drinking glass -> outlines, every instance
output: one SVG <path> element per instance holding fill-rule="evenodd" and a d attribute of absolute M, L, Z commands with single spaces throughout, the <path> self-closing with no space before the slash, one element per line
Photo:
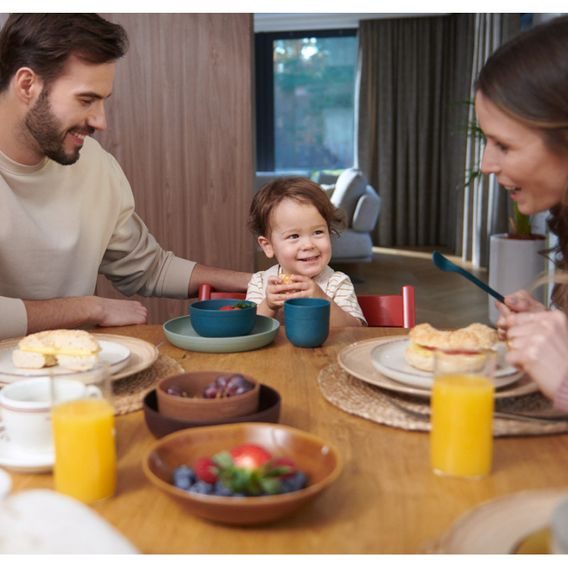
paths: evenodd
<path fill-rule="evenodd" d="M 434 381 L 431 400 L 431 421 L 430 452 L 431 466 L 436 474 L 467 478 L 480 478 L 489 474 L 492 466 L 493 442 L 494 377 L 496 361 L 495 351 L 472 352 L 453 352 L 437 350 L 435 354 Z"/>
<path fill-rule="evenodd" d="M 75 400 L 59 402 L 56 397 L 53 404 L 52 419 L 55 453 L 54 480 L 55 490 L 75 498 L 84 503 L 89 504 L 113 495 L 116 487 L 116 452 L 114 418 L 114 409 L 112 403 L 112 388 L 108 366 L 103 364 L 96 370 L 84 375 L 91 388 L 85 391 L 85 395 Z"/>

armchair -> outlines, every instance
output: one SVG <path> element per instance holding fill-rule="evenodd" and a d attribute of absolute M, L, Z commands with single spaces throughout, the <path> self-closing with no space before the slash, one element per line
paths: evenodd
<path fill-rule="evenodd" d="M 368 184 L 367 179 L 361 170 L 350 168 L 342 172 L 335 183 L 335 187 L 330 197 L 332 204 L 346 212 L 347 228 L 343 230 L 339 237 L 334 237 L 332 243 L 332 262 L 359 262 L 372 260 L 372 242 L 371 233 L 375 227 L 381 210 L 382 200 L 373 187 Z"/>

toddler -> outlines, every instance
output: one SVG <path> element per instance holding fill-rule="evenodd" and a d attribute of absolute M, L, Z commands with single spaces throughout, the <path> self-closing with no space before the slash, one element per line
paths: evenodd
<path fill-rule="evenodd" d="M 267 258 L 275 258 L 278 263 L 267 270 L 253 274 L 248 286 L 247 299 L 258 304 L 257 313 L 282 320 L 281 310 L 286 299 L 307 297 L 328 299 L 331 303 L 330 322 L 331 327 L 367 325 L 357 300 L 353 284 L 345 273 L 335 271 L 328 266 L 332 254 L 331 233 L 337 234 L 343 223 L 343 215 L 331 202 L 323 190 L 315 183 L 305 178 L 289 178 L 280 178 L 263 186 L 255 195 L 250 208 L 249 227 L 257 237 L 257 241 Z"/>

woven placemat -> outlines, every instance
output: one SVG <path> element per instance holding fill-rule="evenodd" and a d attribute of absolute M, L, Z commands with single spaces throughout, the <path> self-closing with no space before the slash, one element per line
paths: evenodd
<path fill-rule="evenodd" d="M 176 361 L 167 355 L 160 354 L 154 364 L 149 368 L 128 377 L 113 382 L 113 402 L 116 415 L 121 415 L 142 409 L 143 404 L 143 400 L 147 393 L 153 389 L 158 381 L 164 377 L 184 372 L 184 368 Z"/>
<path fill-rule="evenodd" d="M 325 399 L 345 412 L 382 424 L 406 430 L 423 431 L 430 431 L 429 408 L 429 400 L 396 393 L 371 385 L 348 374 L 338 364 L 331 364 L 320 371 L 318 378 L 319 387 Z M 494 437 L 555 434 L 568 432 L 568 421 L 546 422 L 529 422 L 518 420 L 495 418 L 493 422 Z M 550 402 L 538 392 L 527 395 L 496 400 L 496 410 L 518 412 L 543 409 L 550 407 Z"/>

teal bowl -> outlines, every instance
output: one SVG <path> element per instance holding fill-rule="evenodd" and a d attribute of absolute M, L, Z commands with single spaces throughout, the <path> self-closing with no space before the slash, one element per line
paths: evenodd
<path fill-rule="evenodd" d="M 189 305 L 189 313 L 194 330 L 202 337 L 233 337 L 249 335 L 255 326 L 257 306 L 254 302 L 232 299 L 216 299 L 195 302 Z M 246 305 L 246 307 L 234 307 L 237 306 Z"/>

